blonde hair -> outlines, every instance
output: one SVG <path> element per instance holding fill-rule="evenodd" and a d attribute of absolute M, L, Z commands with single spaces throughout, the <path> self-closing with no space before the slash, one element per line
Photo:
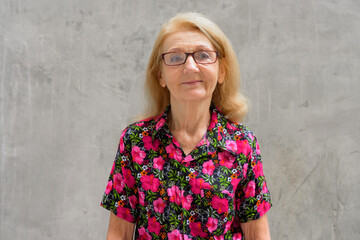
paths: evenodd
<path fill-rule="evenodd" d="M 212 43 L 216 49 L 220 52 L 219 65 L 220 69 L 223 67 L 225 71 L 225 77 L 222 84 L 217 84 L 212 97 L 212 100 L 215 104 L 229 120 L 236 122 L 242 121 L 246 114 L 248 109 L 247 99 L 239 92 L 240 78 L 240 73 L 237 59 L 235 53 L 229 40 L 217 25 L 201 14 L 197 13 L 180 13 L 164 24 L 159 32 L 150 57 L 146 73 L 145 90 L 147 91 L 148 103 L 146 117 L 159 116 L 170 103 L 170 94 L 168 88 L 160 86 L 159 79 L 162 57 L 161 59 L 163 41 L 170 35 L 181 30 L 197 30 L 204 34 Z"/>

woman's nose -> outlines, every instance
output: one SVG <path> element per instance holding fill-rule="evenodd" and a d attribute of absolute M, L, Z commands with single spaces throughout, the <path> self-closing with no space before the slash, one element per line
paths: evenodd
<path fill-rule="evenodd" d="M 184 69 L 184 73 L 197 72 L 199 71 L 198 65 L 194 59 L 193 56 L 189 55 L 185 63 L 183 64 L 185 65 Z"/>

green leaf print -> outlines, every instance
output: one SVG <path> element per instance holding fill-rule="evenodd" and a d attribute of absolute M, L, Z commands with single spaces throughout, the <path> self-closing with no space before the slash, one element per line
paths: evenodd
<path fill-rule="evenodd" d="M 141 172 L 142 170 L 142 168 L 138 163 L 134 162 L 133 163 L 133 168 L 134 172 Z"/>
<path fill-rule="evenodd" d="M 155 192 L 153 192 L 149 190 L 149 191 L 146 192 L 146 195 L 145 200 L 149 202 L 154 202 L 152 201 L 156 200 L 157 196 L 157 193 Z"/>
<path fill-rule="evenodd" d="M 228 181 L 228 177 L 226 176 L 221 176 L 219 179 L 219 180 L 221 184 L 221 186 L 224 186 L 225 188 L 231 183 Z"/>
<path fill-rule="evenodd" d="M 212 175 L 208 175 L 206 173 L 203 177 L 203 179 L 207 182 L 212 185 L 214 184 L 214 180 Z"/>
<path fill-rule="evenodd" d="M 221 167 L 221 170 L 224 174 L 229 175 L 230 174 L 231 175 L 232 174 L 231 169 L 230 169 L 226 167 Z"/>
<path fill-rule="evenodd" d="M 180 222 L 180 220 L 179 220 L 177 215 L 173 213 L 171 213 L 169 217 L 169 221 L 171 225 L 177 226 Z"/>
<path fill-rule="evenodd" d="M 147 157 L 147 158 L 151 159 L 155 159 L 153 158 L 157 157 L 158 153 L 152 149 L 150 149 L 150 153 Z"/>
<path fill-rule="evenodd" d="M 258 182 L 258 186 L 261 186 L 262 188 L 265 179 L 264 176 L 259 176 L 257 180 Z"/>
<path fill-rule="evenodd" d="M 215 229 L 217 230 L 212 233 L 216 236 L 217 236 L 221 234 L 222 232 L 223 234 L 224 229 L 220 228 L 217 228 L 219 229 Z"/>
<path fill-rule="evenodd" d="M 157 219 L 159 223 L 163 225 L 163 224 L 167 222 L 167 219 L 165 219 L 164 214 L 157 213 L 155 212 L 156 219 Z"/>
<path fill-rule="evenodd" d="M 178 182 L 178 171 L 174 170 L 171 170 L 168 175 L 169 179 L 169 181 Z"/>
<path fill-rule="evenodd" d="M 250 204 L 255 204 L 257 201 L 258 200 L 254 197 L 250 197 L 249 196 L 248 201 Z"/>
<path fill-rule="evenodd" d="M 164 172 L 157 169 L 154 169 L 154 176 L 160 180 L 161 181 L 165 180 L 164 179 Z"/>
<path fill-rule="evenodd" d="M 141 141 L 142 141 L 138 134 L 134 135 L 136 134 L 132 135 L 134 134 L 130 135 L 130 139 L 132 143 L 136 144 L 140 142 Z"/>
<path fill-rule="evenodd" d="M 247 161 L 247 157 L 242 153 L 241 153 L 237 156 L 239 156 L 238 160 L 239 160 L 241 164 L 245 164 Z"/>

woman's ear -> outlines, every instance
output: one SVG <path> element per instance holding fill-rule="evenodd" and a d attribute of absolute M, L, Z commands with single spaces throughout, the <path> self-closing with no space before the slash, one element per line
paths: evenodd
<path fill-rule="evenodd" d="M 160 86 L 165 87 L 166 87 L 166 82 L 164 78 L 163 77 L 161 70 L 158 72 L 158 78 Z"/>
<path fill-rule="evenodd" d="M 221 84 L 224 82 L 226 73 L 225 70 L 225 66 L 222 64 L 220 64 L 219 69 L 218 83 Z"/>

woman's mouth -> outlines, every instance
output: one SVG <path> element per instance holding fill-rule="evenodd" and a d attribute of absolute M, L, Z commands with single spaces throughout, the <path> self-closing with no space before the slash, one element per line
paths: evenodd
<path fill-rule="evenodd" d="M 203 81 L 201 80 L 193 80 L 191 81 L 187 81 L 182 83 L 182 84 L 189 85 L 194 85 L 199 83 Z"/>

